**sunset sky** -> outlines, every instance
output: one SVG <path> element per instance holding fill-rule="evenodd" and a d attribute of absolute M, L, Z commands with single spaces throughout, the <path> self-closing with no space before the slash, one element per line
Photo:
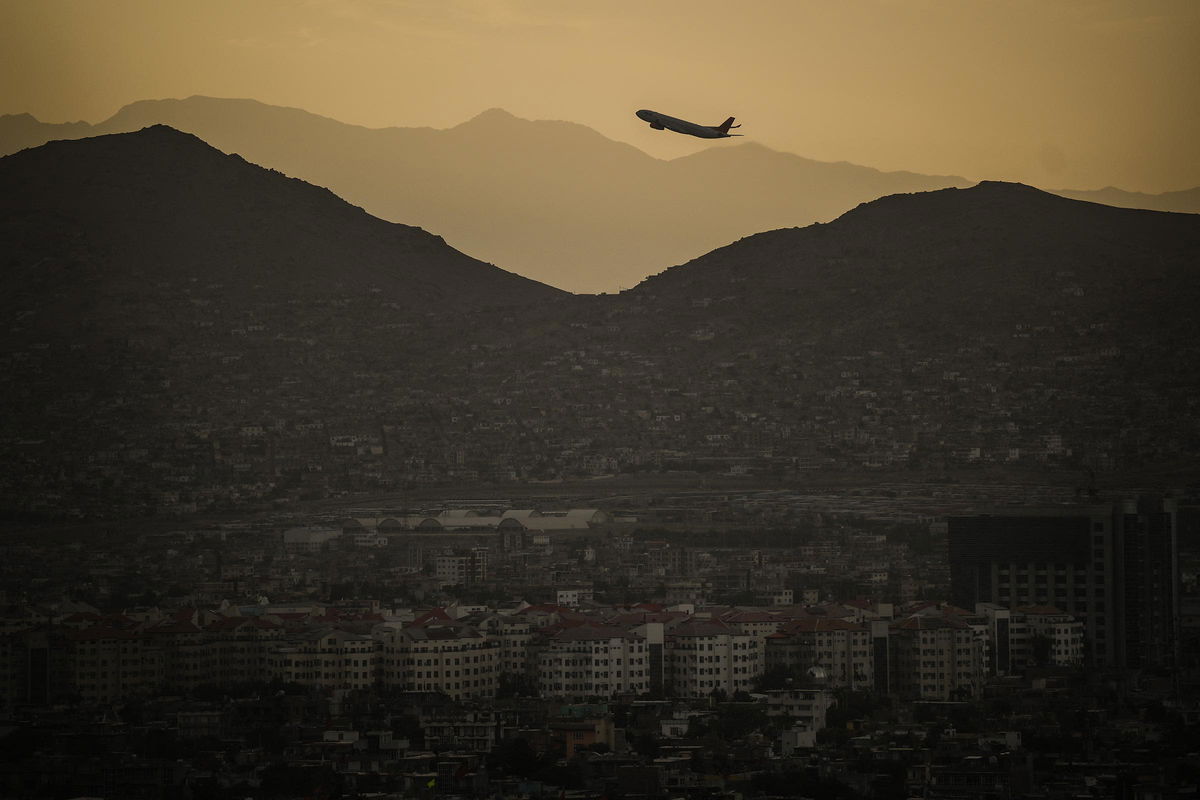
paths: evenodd
<path fill-rule="evenodd" d="M 453 126 L 497 105 L 525 118 L 574 120 L 662 158 L 730 144 L 652 131 L 632 113 L 646 107 L 709 125 L 736 114 L 748 141 L 824 161 L 847 161 L 884 169 L 1021 181 L 1047 188 L 1097 188 L 1109 185 L 1152 193 L 1200 186 L 1200 2 L 1189 0 L 794 0 L 735 3 L 724 0 L 354 0 L 163 2 L 159 0 L 0 0 L 0 113 L 28 112 L 44 121 L 101 121 L 134 100 L 202 95 L 253 98 L 371 127 Z"/>

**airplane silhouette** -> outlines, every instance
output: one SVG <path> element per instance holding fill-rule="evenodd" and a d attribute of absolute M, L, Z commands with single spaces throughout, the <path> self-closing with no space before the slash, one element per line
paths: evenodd
<path fill-rule="evenodd" d="M 706 126 L 669 116 L 655 111 L 645 109 L 636 111 L 636 116 L 649 123 L 651 128 L 657 130 L 667 129 L 678 133 L 690 135 L 702 138 L 728 138 L 734 136 L 741 136 L 741 134 L 730 134 L 728 130 L 742 126 L 733 124 L 735 117 L 730 117 L 721 124 L 716 126 Z"/>

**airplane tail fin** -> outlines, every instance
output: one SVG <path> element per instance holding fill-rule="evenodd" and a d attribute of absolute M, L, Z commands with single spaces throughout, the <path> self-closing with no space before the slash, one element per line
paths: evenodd
<path fill-rule="evenodd" d="M 736 117 L 730 117 L 717 127 L 716 128 L 723 133 L 727 133 L 732 128 L 738 128 L 742 126 L 732 124 Z"/>

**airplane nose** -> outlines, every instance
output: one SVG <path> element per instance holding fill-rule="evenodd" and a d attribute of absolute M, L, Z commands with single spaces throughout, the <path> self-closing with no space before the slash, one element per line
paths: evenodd
<path fill-rule="evenodd" d="M 649 110 L 639 110 L 635 113 L 637 117 L 645 121 L 649 121 Z"/>

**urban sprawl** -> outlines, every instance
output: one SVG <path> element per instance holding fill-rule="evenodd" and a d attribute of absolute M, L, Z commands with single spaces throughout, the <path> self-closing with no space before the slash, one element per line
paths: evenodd
<path fill-rule="evenodd" d="M 469 500 L 391 509 L 359 509 L 302 520 L 277 516 L 123 531 L 14 533 L 3 567 L 4 615 L 0 622 L 0 695 L 5 715 L 2 797 L 215 797 L 688 797 L 1169 798 L 1195 795 L 1200 725 L 1194 555 L 1179 550 L 1177 529 L 1196 509 L 1187 497 L 1060 498 L 1052 505 L 928 517 L 918 513 L 851 513 L 777 492 L 614 498 L 607 508 L 519 508 L 510 500 Z"/>

